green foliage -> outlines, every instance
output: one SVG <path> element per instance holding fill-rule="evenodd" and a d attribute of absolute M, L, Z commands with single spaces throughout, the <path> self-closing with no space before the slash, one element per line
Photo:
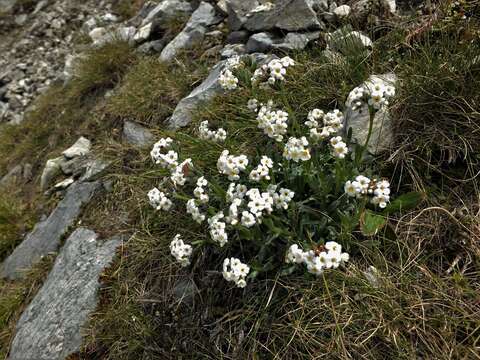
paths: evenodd
<path fill-rule="evenodd" d="M 204 75 L 204 69 L 201 63 L 188 60 L 186 56 L 184 61 L 179 60 L 177 64 L 167 64 L 160 61 L 155 57 L 143 57 L 129 71 L 118 90 L 108 99 L 104 110 L 109 116 L 118 119 L 133 119 L 138 122 L 159 126 L 166 117 L 170 115 L 177 104 L 191 89 L 191 84 L 195 84 L 200 77 Z"/>

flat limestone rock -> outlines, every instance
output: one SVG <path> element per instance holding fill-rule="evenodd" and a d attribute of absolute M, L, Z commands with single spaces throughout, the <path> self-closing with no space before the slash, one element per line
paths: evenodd
<path fill-rule="evenodd" d="M 225 59 L 216 64 L 212 69 L 206 79 L 187 96 L 180 101 L 168 121 L 168 126 L 170 130 L 175 130 L 184 126 L 190 123 L 192 119 L 192 115 L 199 105 L 211 99 L 215 96 L 222 93 L 224 91 L 219 83 L 219 77 L 226 64 Z M 264 61 L 268 57 L 264 54 L 257 53 L 255 54 L 248 55 L 258 63 Z"/>
<path fill-rule="evenodd" d="M 62 360 L 74 353 L 79 351 L 82 343 L 81 330 L 88 320 L 90 313 L 95 310 L 97 303 L 97 296 L 100 285 L 98 280 L 102 272 L 111 262 L 118 247 L 123 241 L 118 237 L 104 241 L 97 241 L 97 234 L 90 230 L 83 228 L 79 228 L 67 239 L 46 281 L 33 300 L 23 313 L 16 326 L 16 333 L 11 347 L 9 359 L 14 360 L 34 359 L 39 360 Z"/>
<path fill-rule="evenodd" d="M 95 191 L 101 187 L 101 182 L 93 182 L 91 183 L 77 183 L 70 186 L 64 198 L 46 220 L 37 224 L 33 230 L 28 234 L 21 244 L 17 246 L 0 267 L 0 276 L 10 279 L 16 279 L 21 278 L 24 270 L 28 270 L 44 256 L 58 249 L 62 237 L 67 231 L 69 227 L 73 225 L 80 213 L 82 206 L 90 201 Z"/>

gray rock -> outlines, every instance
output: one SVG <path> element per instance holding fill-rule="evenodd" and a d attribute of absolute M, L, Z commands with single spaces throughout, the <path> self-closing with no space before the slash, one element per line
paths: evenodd
<path fill-rule="evenodd" d="M 173 59 L 179 51 L 192 48 L 196 45 L 203 41 L 208 26 L 212 25 L 218 22 L 218 19 L 215 15 L 215 9 L 210 3 L 202 2 L 192 15 L 184 28 L 162 51 L 160 55 L 160 60 L 165 61 L 169 61 Z"/>
<path fill-rule="evenodd" d="M 0 12 L 2 13 L 6 13 L 12 11 L 17 2 L 17 0 L 0 0 Z"/>
<path fill-rule="evenodd" d="M 351 7 L 347 5 L 341 5 L 333 10 L 333 12 L 337 17 L 341 19 L 345 18 L 349 16 L 351 12 Z"/>
<path fill-rule="evenodd" d="M 24 165 L 22 175 L 24 180 L 28 181 L 32 179 L 33 177 L 33 171 L 32 173 L 33 168 L 31 164 L 28 163 Z"/>
<path fill-rule="evenodd" d="M 38 223 L 35 227 L 15 249 L 0 267 L 0 276 L 10 279 L 16 279 L 21 278 L 24 270 L 28 270 L 44 256 L 51 252 L 56 251 L 60 243 L 62 237 L 74 223 L 80 213 L 82 206 L 90 201 L 95 191 L 101 187 L 101 182 L 95 182 L 91 183 L 77 183 L 72 185 L 67 191 L 65 197 L 45 221 Z"/>
<path fill-rule="evenodd" d="M 140 147 L 145 147 L 151 145 L 154 141 L 153 135 L 150 130 L 136 123 L 128 120 L 124 122 L 123 132 L 123 136 L 126 141 L 131 144 Z"/>
<path fill-rule="evenodd" d="M 93 45 L 96 47 L 100 47 L 108 43 L 111 43 L 117 41 L 123 41 L 127 42 L 131 45 L 135 44 L 134 37 L 136 33 L 136 27 L 119 26 L 121 27 L 115 27 L 109 30 L 102 31 L 96 29 L 105 29 L 103 28 L 97 28 L 91 31 L 89 34 L 93 41 Z"/>
<path fill-rule="evenodd" d="M 111 164 L 112 163 L 99 159 L 94 159 L 89 162 L 88 162 L 84 173 L 79 179 L 80 182 L 91 181 L 97 179 Z"/>
<path fill-rule="evenodd" d="M 262 33 L 253 34 L 249 39 L 246 45 L 246 50 L 248 53 L 261 52 L 266 52 L 270 51 L 275 43 L 281 42 L 281 39 L 277 38 L 273 34 L 265 32 L 260 32 Z"/>
<path fill-rule="evenodd" d="M 368 147 L 368 151 L 373 154 L 377 154 L 390 148 L 393 144 L 393 127 L 391 117 L 387 108 L 377 112 L 374 118 L 372 132 Z M 365 103 L 359 110 L 352 110 L 352 104 L 346 103 L 345 134 L 352 128 L 352 136 L 355 141 L 361 145 L 365 144 L 368 134 L 370 119 L 368 107 Z M 382 82 L 386 85 L 395 85 L 397 79 L 395 74 L 386 74 L 384 75 L 371 75 L 364 85 L 374 81 Z"/>
<path fill-rule="evenodd" d="M 166 44 L 165 40 L 161 39 L 160 40 L 156 40 L 144 43 L 137 48 L 136 51 L 142 54 L 152 54 L 159 53 L 162 51 Z"/>
<path fill-rule="evenodd" d="M 328 1 L 326 0 L 310 0 L 310 5 L 311 5 L 313 10 L 317 12 L 326 11 L 328 11 L 329 7 Z"/>
<path fill-rule="evenodd" d="M 228 44 L 223 47 L 223 48 L 220 53 L 222 59 L 226 59 L 235 56 L 243 55 L 246 54 L 246 46 L 242 44 Z"/>
<path fill-rule="evenodd" d="M 61 173 L 61 168 L 62 164 L 66 162 L 66 160 L 63 156 L 56 158 L 47 160 L 46 164 L 41 176 L 40 185 L 41 191 L 45 191 L 51 183 L 53 179 Z"/>
<path fill-rule="evenodd" d="M 287 34 L 280 44 L 273 44 L 273 48 L 277 49 L 286 50 L 301 50 L 305 48 L 309 42 L 313 40 L 317 40 L 320 36 L 320 32 L 302 33 L 296 33 L 292 32 Z"/>
<path fill-rule="evenodd" d="M 198 28 L 189 30 L 190 31 L 183 31 L 176 36 L 162 51 L 160 55 L 159 59 L 163 61 L 168 61 L 172 60 L 176 56 L 179 51 L 192 48 L 196 45 L 202 42 L 204 38 L 206 30 L 203 26 Z"/>
<path fill-rule="evenodd" d="M 217 6 L 222 13 L 226 15 L 228 15 L 227 2 L 227 0 L 221 0 L 217 1 Z"/>
<path fill-rule="evenodd" d="M 139 28 L 134 37 L 134 41 L 137 43 L 141 43 L 147 41 L 150 37 L 152 33 L 153 28 L 153 24 L 151 23 L 149 23 Z"/>
<path fill-rule="evenodd" d="M 320 32 L 304 33 L 289 33 L 283 38 L 279 38 L 270 33 L 264 32 L 252 35 L 248 41 L 246 46 L 246 50 L 248 53 L 261 52 L 266 52 L 275 49 L 286 50 L 284 51 L 293 50 L 301 50 L 305 48 L 310 41 L 318 39 L 320 36 Z"/>
<path fill-rule="evenodd" d="M 184 126 L 190 123 L 192 119 L 192 115 L 199 105 L 211 99 L 218 94 L 222 93 L 223 90 L 218 81 L 221 72 L 225 67 L 226 60 L 223 60 L 214 66 L 206 79 L 187 96 L 178 103 L 172 115 L 168 121 L 168 129 L 175 130 Z M 253 54 L 249 57 L 258 63 L 260 63 L 269 58 L 264 54 Z"/>
<path fill-rule="evenodd" d="M 149 12 L 142 22 L 142 26 L 154 21 L 155 26 L 163 29 L 168 28 L 170 22 L 176 18 L 180 15 L 186 15 L 191 14 L 193 10 L 191 4 L 185 1 L 177 0 L 164 0 L 158 4 L 155 8 Z"/>
<path fill-rule="evenodd" d="M 22 165 L 19 164 L 14 167 L 4 176 L 0 179 L 0 187 L 9 185 L 14 183 L 21 179 L 23 174 L 23 169 Z"/>
<path fill-rule="evenodd" d="M 226 43 L 229 44 L 244 44 L 248 41 L 249 37 L 249 32 L 244 30 L 239 30 L 241 31 L 234 31 L 229 34 L 226 39 Z"/>
<path fill-rule="evenodd" d="M 93 231 L 83 228 L 79 228 L 68 238 L 43 286 L 21 316 L 16 326 L 16 332 L 11 347 L 9 359 L 14 360 L 36 359 L 53 360 L 62 360 L 70 355 L 79 351 L 82 343 L 82 331 L 90 316 L 97 306 L 100 276 L 113 259 L 117 249 L 122 243 L 122 239 L 117 237 L 104 241 L 98 241 L 97 236 Z"/>
<path fill-rule="evenodd" d="M 89 153 L 91 148 L 91 143 L 89 140 L 82 136 L 76 141 L 74 145 L 73 145 L 62 153 L 66 158 L 73 158 L 77 156 L 81 156 L 85 155 Z"/>
<path fill-rule="evenodd" d="M 226 0 L 226 7 L 228 15 L 228 24 L 230 29 L 234 31 L 241 29 L 243 25 L 247 22 L 248 18 L 248 14 L 259 5 L 258 0 Z"/>
<path fill-rule="evenodd" d="M 312 6 L 312 2 L 308 0 L 280 0 L 271 8 L 264 8 L 259 10 L 260 3 L 255 0 L 229 0 L 227 3 L 229 27 L 233 30 L 238 30 L 243 27 L 248 30 L 256 32 L 260 31 L 271 30 L 277 28 L 288 31 L 297 31 L 311 29 L 319 29 L 325 27 L 318 19 Z"/>
<path fill-rule="evenodd" d="M 75 182 L 76 181 L 72 178 L 68 178 L 54 185 L 54 189 L 57 190 L 61 190 L 65 189 Z"/>

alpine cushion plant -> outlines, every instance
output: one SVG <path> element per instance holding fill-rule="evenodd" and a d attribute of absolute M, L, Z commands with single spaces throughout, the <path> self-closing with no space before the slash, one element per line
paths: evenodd
<path fill-rule="evenodd" d="M 248 280 L 269 272 L 284 274 L 300 270 L 297 264 L 305 264 L 307 271 L 317 276 L 328 270 L 344 265 L 357 250 L 351 231 L 359 222 L 361 215 L 367 211 L 374 214 L 383 210 L 390 201 L 389 181 L 370 176 L 367 162 L 362 156 L 367 144 L 354 145 L 348 138 L 342 137 L 345 118 L 339 109 L 311 109 L 306 119 L 299 120 L 293 109 L 283 109 L 275 103 L 281 103 L 281 84 L 288 80 L 288 68 L 296 65 L 290 57 L 272 60 L 258 68 L 238 58 L 229 59 L 219 81 L 226 91 L 236 91 L 241 89 L 250 95 L 250 100 L 244 106 L 251 114 L 250 124 L 264 134 L 267 147 L 257 149 L 256 155 L 250 157 L 228 148 L 228 138 L 236 135 L 221 128 L 211 129 L 207 120 L 202 121 L 196 132 L 198 141 L 211 143 L 218 150 L 216 169 L 206 168 L 205 162 L 198 166 L 191 158 L 194 154 L 184 153 L 182 144 L 169 138 L 161 138 L 154 146 L 151 152 L 152 160 L 162 168 L 162 181 L 148 195 L 152 207 L 159 211 L 169 211 L 172 207 L 183 208 L 208 236 L 209 241 L 196 241 L 191 244 L 183 243 L 182 234 L 176 234 L 170 246 L 172 254 L 183 267 L 194 261 L 197 247 L 216 246 L 223 259 L 223 278 L 245 288 Z M 378 84 L 356 88 L 347 101 L 358 107 L 364 102 L 368 104 L 372 123 L 376 112 L 387 105 L 395 90 Z M 268 88 L 272 98 L 262 104 L 255 95 Z"/>

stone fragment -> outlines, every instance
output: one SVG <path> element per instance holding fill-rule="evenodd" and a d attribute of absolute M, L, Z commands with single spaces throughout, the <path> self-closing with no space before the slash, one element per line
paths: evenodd
<path fill-rule="evenodd" d="M 128 120 L 124 122 L 123 132 L 123 136 L 126 141 L 131 144 L 140 147 L 144 147 L 148 146 L 152 144 L 154 140 L 151 131 L 137 123 Z"/>
<path fill-rule="evenodd" d="M 276 28 L 288 31 L 296 31 L 312 29 L 322 29 L 324 26 L 318 19 L 310 0 L 280 0 L 274 3 L 268 2 L 261 4 L 256 0 L 228 0 L 227 5 L 229 26 L 231 30 L 240 30 L 242 27 L 248 30 L 256 32 L 270 30 Z"/>
<path fill-rule="evenodd" d="M 177 18 L 181 15 L 186 15 L 191 14 L 193 10 L 191 5 L 189 2 L 178 0 L 165 0 L 161 2 L 146 15 L 142 22 L 142 26 L 154 21 L 156 27 L 160 28 L 165 29 L 169 26 L 171 21 Z"/>
<path fill-rule="evenodd" d="M 288 33 L 284 38 L 280 38 L 270 33 L 264 32 L 252 35 L 248 41 L 246 46 L 246 50 L 248 53 L 261 52 L 266 52 L 275 49 L 288 51 L 289 50 L 301 50 L 305 48 L 310 41 L 318 39 L 320 36 L 320 32 L 304 33 Z"/>
<path fill-rule="evenodd" d="M 134 41 L 137 43 L 141 43 L 147 41 L 150 37 L 152 33 L 153 26 L 152 23 L 148 23 L 139 29 L 136 33 L 134 37 Z"/>
<path fill-rule="evenodd" d="M 65 189 L 70 186 L 70 185 L 74 183 L 74 179 L 72 178 L 68 178 L 54 185 L 55 190 L 58 190 Z"/>
<path fill-rule="evenodd" d="M 68 231 L 69 227 L 73 225 L 80 213 L 82 206 L 89 202 L 95 191 L 101 187 L 101 182 L 94 182 L 92 183 L 78 183 L 74 184 L 68 189 L 64 198 L 57 206 L 46 220 L 37 224 L 34 228 L 6 259 L 0 267 L 0 276 L 13 280 L 23 277 L 23 270 L 28 270 L 42 258 L 52 252 L 56 251 L 64 234 Z"/>
<path fill-rule="evenodd" d="M 337 17 L 341 19 L 345 18 L 349 16 L 351 12 L 351 7 L 347 5 L 343 5 L 334 9 L 333 12 Z"/>
<path fill-rule="evenodd" d="M 51 183 L 53 179 L 61 173 L 61 165 L 66 162 L 65 158 L 62 156 L 57 158 L 47 160 L 46 164 L 41 176 L 40 185 L 41 191 L 45 191 Z"/>
<path fill-rule="evenodd" d="M 6 186 L 12 184 L 16 182 L 22 177 L 23 169 L 22 165 L 19 164 L 14 167 L 4 176 L 0 179 L 0 187 L 2 186 Z"/>
<path fill-rule="evenodd" d="M 234 31 L 229 34 L 226 39 L 226 43 L 229 44 L 244 44 L 248 41 L 249 37 L 249 32 L 244 30 L 239 30 L 241 31 Z"/>
<path fill-rule="evenodd" d="M 89 153 L 91 148 L 91 143 L 89 140 L 82 136 L 76 141 L 74 145 L 73 145 L 62 153 L 68 160 L 77 156 L 81 156 L 85 155 Z"/>
<path fill-rule="evenodd" d="M 203 1 L 193 13 L 185 27 L 162 51 L 160 55 L 160 60 L 165 61 L 169 61 L 173 59 L 179 51 L 191 48 L 203 41 L 208 26 L 212 25 L 218 22 L 218 18 L 216 16 L 214 7 L 210 4 Z"/>
<path fill-rule="evenodd" d="M 98 292 L 101 285 L 98 280 L 105 268 L 109 266 L 115 255 L 117 248 L 122 244 L 122 240 L 119 236 L 100 242 L 93 231 L 83 228 L 79 228 L 70 235 L 57 258 L 51 271 L 42 287 L 20 317 L 15 330 L 15 336 L 12 343 L 9 358 L 11 360 L 39 359 L 62 360 L 79 351 L 82 344 L 82 329 L 87 324 L 90 314 L 95 310 L 98 300 Z"/>
<path fill-rule="evenodd" d="M 388 108 L 379 110 L 374 117 L 371 137 L 368 146 L 368 151 L 373 154 L 378 154 L 390 148 L 393 144 L 394 139 L 393 134 L 393 127 L 392 120 Z M 345 134 L 351 127 L 352 131 L 352 136 L 355 141 L 361 145 L 365 144 L 368 134 L 370 119 L 368 105 L 365 104 L 357 110 L 352 110 L 352 104 L 347 103 L 345 114 Z M 395 74 L 385 74 L 383 75 L 371 75 L 364 84 L 375 82 L 379 82 L 385 85 L 395 85 L 397 80 Z"/>
<path fill-rule="evenodd" d="M 226 59 L 231 57 L 243 55 L 246 53 L 246 46 L 242 44 L 228 44 L 224 46 L 220 53 L 222 59 Z"/>

